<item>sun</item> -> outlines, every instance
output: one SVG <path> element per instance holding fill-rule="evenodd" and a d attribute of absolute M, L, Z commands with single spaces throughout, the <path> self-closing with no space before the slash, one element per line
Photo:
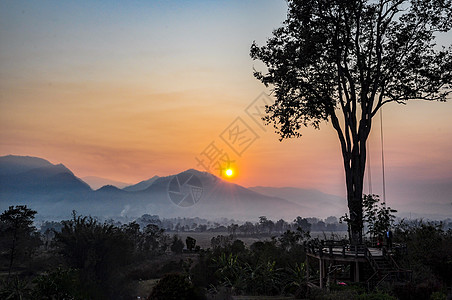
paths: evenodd
<path fill-rule="evenodd" d="M 225 172 L 228 177 L 231 177 L 233 174 L 233 170 L 231 169 L 227 169 L 226 172 Z"/>

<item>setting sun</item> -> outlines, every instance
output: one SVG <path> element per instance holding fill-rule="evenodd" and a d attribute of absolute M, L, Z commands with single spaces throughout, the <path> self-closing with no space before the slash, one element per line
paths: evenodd
<path fill-rule="evenodd" d="M 231 169 L 227 169 L 226 171 L 226 175 L 229 177 L 233 175 L 233 170 Z"/>

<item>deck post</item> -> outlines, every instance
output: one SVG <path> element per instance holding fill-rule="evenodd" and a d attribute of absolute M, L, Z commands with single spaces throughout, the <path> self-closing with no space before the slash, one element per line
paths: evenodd
<path fill-rule="evenodd" d="M 319 259 L 320 279 L 320 288 L 323 288 L 323 284 L 324 272 L 324 262 L 323 258 L 321 258 Z"/>
<path fill-rule="evenodd" d="M 360 277 L 359 274 L 359 262 L 357 261 L 355 261 L 355 279 L 354 277 L 355 281 L 354 279 L 355 282 L 359 282 L 360 279 L 358 278 Z"/>

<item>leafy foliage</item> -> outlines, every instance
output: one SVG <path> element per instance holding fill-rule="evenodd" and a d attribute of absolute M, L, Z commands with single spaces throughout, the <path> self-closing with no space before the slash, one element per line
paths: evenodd
<path fill-rule="evenodd" d="M 33 293 L 36 299 L 84 299 L 89 298 L 89 295 L 83 293 L 83 289 L 77 271 L 71 268 L 67 269 L 59 267 L 54 270 L 41 275 L 37 277 L 33 281 L 35 285 Z"/>
<path fill-rule="evenodd" d="M 211 240 L 215 246 L 212 252 L 207 252 L 192 271 L 194 282 L 202 282 L 204 286 L 228 287 L 236 294 L 259 295 L 276 295 L 284 293 L 294 293 L 305 285 L 304 264 L 299 262 L 305 259 L 302 243 L 309 235 L 300 228 L 296 232 L 286 231 L 280 238 L 262 242 L 255 242 L 247 249 L 241 240 L 233 240 L 232 235 L 228 237 L 217 237 Z"/>
<path fill-rule="evenodd" d="M 195 249 L 196 245 L 196 239 L 193 238 L 189 236 L 186 239 L 186 245 L 188 250 L 191 251 Z"/>
<path fill-rule="evenodd" d="M 15 261 L 20 260 L 22 263 L 30 259 L 33 252 L 41 243 L 39 236 L 33 224 L 34 217 L 37 212 L 28 208 L 25 206 L 20 205 L 18 206 L 10 206 L 8 210 L 4 211 L 0 216 L 0 252 L 8 261 L 8 273 L 10 275 Z"/>
<path fill-rule="evenodd" d="M 70 267 L 80 270 L 80 279 L 84 286 L 83 288 L 88 291 L 91 297 L 102 299 L 107 298 L 112 294 L 118 297 L 117 291 L 123 287 L 119 284 L 120 278 L 118 271 L 129 262 L 132 257 L 133 251 L 133 243 L 129 237 L 119 228 L 112 225 L 98 223 L 94 218 L 86 217 L 76 216 L 74 211 L 73 220 L 63 221 L 63 227 L 61 232 L 57 232 L 55 238 L 60 252 L 66 259 Z"/>
<path fill-rule="evenodd" d="M 385 202 L 380 202 L 379 195 L 364 195 L 363 200 L 364 220 L 367 224 L 367 232 L 373 237 L 380 236 L 384 236 L 386 231 L 389 230 L 395 219 L 395 215 L 392 214 L 398 211 L 386 206 Z"/>
<path fill-rule="evenodd" d="M 178 235 L 174 235 L 173 238 L 171 245 L 171 251 L 175 253 L 182 253 L 184 246 L 184 244 L 180 237 Z"/>
<path fill-rule="evenodd" d="M 154 288 L 151 294 L 148 298 L 150 300 L 192 300 L 203 299 L 204 297 L 200 295 L 191 283 L 187 277 L 181 274 L 174 273 L 172 274 L 168 274 L 163 277 Z"/>
<path fill-rule="evenodd" d="M 395 227 L 394 236 L 396 242 L 400 242 L 406 244 L 407 252 L 401 256 L 401 263 L 406 267 L 413 270 L 413 278 L 415 283 L 429 285 L 438 280 L 445 286 L 450 286 L 452 283 L 452 230 L 443 230 L 442 223 L 436 223 L 419 221 L 413 222 L 402 221 Z"/>
<path fill-rule="evenodd" d="M 12 299 L 16 300 L 27 299 L 32 299 L 32 290 L 29 284 L 26 280 L 21 280 L 18 276 L 14 276 L 12 279 L 4 280 L 0 285 L 0 299 Z"/>
<path fill-rule="evenodd" d="M 434 50 L 435 33 L 446 32 L 451 29 L 452 2 L 448 1 L 425 0 L 421 1 L 326 1 L 290 0 L 288 4 L 289 10 L 283 26 L 273 31 L 273 37 L 269 38 L 265 46 L 252 45 L 250 54 L 253 59 L 262 61 L 267 67 L 267 73 L 256 71 L 254 76 L 268 86 L 272 86 L 276 99 L 275 103 L 267 107 L 267 122 L 274 122 L 282 139 L 297 136 L 301 126 L 310 124 L 317 128 L 321 121 L 335 116 L 334 108 L 341 108 L 346 118 L 353 122 L 348 126 L 355 134 L 356 125 L 369 126 L 370 119 L 385 102 L 403 102 L 412 99 L 445 100 L 450 91 L 452 79 L 452 49 Z M 362 114 L 361 122 L 352 119 L 359 117 L 358 113 Z M 362 113 L 356 110 L 358 103 L 361 107 Z"/>

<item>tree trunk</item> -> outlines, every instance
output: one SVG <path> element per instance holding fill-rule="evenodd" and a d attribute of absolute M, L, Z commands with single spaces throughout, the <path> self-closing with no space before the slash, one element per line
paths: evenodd
<path fill-rule="evenodd" d="M 15 228 L 14 227 L 13 239 L 11 249 L 9 266 L 8 271 L 8 279 L 9 279 L 11 275 L 11 271 L 13 266 L 13 262 L 14 260 L 16 247 L 17 235 L 17 224 Z"/>
<path fill-rule="evenodd" d="M 331 109 L 331 119 L 333 126 L 337 132 L 340 140 L 346 178 L 347 203 L 349 210 L 349 237 L 352 245 L 357 245 L 362 244 L 363 214 L 362 208 L 363 194 L 363 186 L 366 157 L 366 143 L 371 127 L 371 119 L 369 114 L 361 119 L 358 130 L 356 130 L 355 120 L 349 116 L 354 113 L 344 106 L 343 109 L 348 111 L 344 112 L 345 122 L 345 129 L 342 130 L 336 115 L 334 109 Z M 372 108 L 372 105 L 367 106 Z"/>
<path fill-rule="evenodd" d="M 362 188 L 361 190 L 357 190 L 347 195 L 348 206 L 350 215 L 350 240 L 352 245 L 357 245 L 362 244 L 362 235 L 363 223 L 362 200 Z"/>
<path fill-rule="evenodd" d="M 350 227 L 350 241 L 352 245 L 357 245 L 362 244 L 363 216 L 363 186 L 365 163 L 366 150 L 364 145 L 364 149 L 362 145 L 360 151 L 356 149 L 359 147 L 354 147 L 353 153 L 351 155 L 348 153 L 344 154 L 344 159 L 349 156 L 349 168 L 345 168 L 346 174 L 347 200 L 350 217 L 349 225 Z"/>

